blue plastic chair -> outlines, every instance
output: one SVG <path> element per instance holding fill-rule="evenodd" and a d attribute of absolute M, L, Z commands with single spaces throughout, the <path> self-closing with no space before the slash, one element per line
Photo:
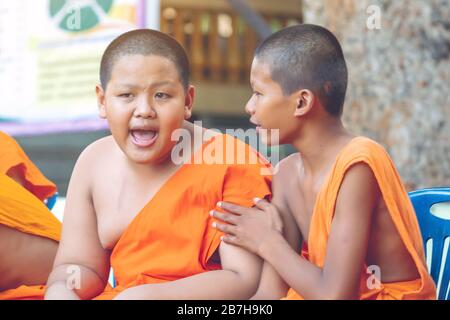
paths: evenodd
<path fill-rule="evenodd" d="M 51 196 L 44 201 L 44 202 L 49 210 L 52 210 L 57 200 L 58 196 L 58 192 L 57 192 Z"/>
<path fill-rule="evenodd" d="M 113 270 L 111 267 L 110 271 L 109 280 L 108 280 L 112 288 L 116 288 L 117 285 Z"/>
<path fill-rule="evenodd" d="M 444 253 L 444 248 L 449 246 L 445 246 L 445 240 L 450 237 L 450 220 L 439 217 L 433 214 L 430 210 L 433 205 L 437 203 L 446 202 L 450 201 L 450 187 L 444 187 L 442 188 L 433 188 L 414 191 L 409 193 L 410 198 L 414 207 L 417 216 L 423 239 L 425 249 L 425 253 L 428 258 L 431 253 L 431 260 L 430 273 L 437 286 L 438 291 L 437 296 L 439 300 L 446 300 L 450 299 L 449 294 L 450 266 L 450 250 Z M 431 238 L 432 246 L 431 252 L 428 252 L 427 243 Z"/>

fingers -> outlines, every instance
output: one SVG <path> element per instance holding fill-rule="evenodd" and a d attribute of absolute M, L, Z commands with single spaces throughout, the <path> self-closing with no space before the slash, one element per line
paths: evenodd
<path fill-rule="evenodd" d="M 271 203 L 264 199 L 254 198 L 255 207 L 265 212 L 270 214 L 273 220 L 275 229 L 280 232 L 282 232 L 283 226 L 283 222 L 275 206 L 271 204 Z"/>
<path fill-rule="evenodd" d="M 221 239 L 222 241 L 228 244 L 235 245 L 241 245 L 240 239 L 235 236 L 229 235 L 225 235 L 221 237 Z"/>
<path fill-rule="evenodd" d="M 223 213 L 218 211 L 212 210 L 210 212 L 210 216 L 214 217 L 224 222 L 226 222 L 232 224 L 237 224 L 239 216 L 233 214 L 227 213 Z"/>
<path fill-rule="evenodd" d="M 217 206 L 227 211 L 235 214 L 242 215 L 248 212 L 249 208 L 240 206 L 235 204 L 230 203 L 221 201 L 220 200 L 217 204 Z"/>
<path fill-rule="evenodd" d="M 284 226 L 283 221 L 277 212 L 275 212 L 274 217 L 274 225 L 275 229 L 281 233 L 283 233 L 283 228 Z"/>
<path fill-rule="evenodd" d="M 236 233 L 236 227 L 232 225 L 228 224 L 222 224 L 217 222 L 213 222 L 212 225 L 212 227 L 217 229 L 223 232 L 228 234 L 235 235 Z"/>
<path fill-rule="evenodd" d="M 264 210 L 269 209 L 271 205 L 268 201 L 264 199 L 254 198 L 253 200 L 255 204 L 255 207 L 260 208 L 258 209 Z"/>

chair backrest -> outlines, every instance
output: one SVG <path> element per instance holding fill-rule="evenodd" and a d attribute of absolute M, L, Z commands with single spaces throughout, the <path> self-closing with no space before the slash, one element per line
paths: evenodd
<path fill-rule="evenodd" d="M 450 299 L 449 294 L 450 266 L 450 250 L 448 250 L 450 238 L 450 222 L 449 218 L 442 217 L 438 216 L 431 212 L 431 207 L 435 204 L 450 201 L 450 187 L 436 188 L 419 190 L 408 193 L 415 210 L 417 216 L 423 239 L 427 260 L 430 260 L 431 253 L 431 260 L 430 273 L 437 286 L 437 293 L 438 299 L 443 300 Z M 432 245 L 432 249 L 427 248 L 427 244 L 431 239 Z"/>

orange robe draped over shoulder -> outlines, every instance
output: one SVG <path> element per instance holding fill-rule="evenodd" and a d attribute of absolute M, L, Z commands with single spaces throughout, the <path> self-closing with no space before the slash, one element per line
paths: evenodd
<path fill-rule="evenodd" d="M 383 283 L 377 288 L 368 289 L 367 281 L 371 274 L 366 273 L 366 267 L 362 268 L 360 283 L 360 299 L 436 299 L 436 290 L 434 282 L 427 271 L 421 234 L 414 210 L 394 164 L 383 147 L 368 138 L 356 137 L 339 153 L 330 175 L 318 194 L 312 216 L 307 244 L 303 246 L 302 256 L 320 268 L 324 266 L 328 240 L 332 223 L 338 193 L 346 173 L 353 164 L 360 163 L 365 163 L 371 168 L 377 181 L 388 210 L 406 248 L 416 265 L 420 278 L 415 280 L 395 283 Z M 302 299 L 301 295 L 296 292 L 291 288 L 284 299 Z"/>
<path fill-rule="evenodd" d="M 0 223 L 6 226 L 22 232 L 59 241 L 61 232 L 61 224 L 57 218 L 49 211 L 42 201 L 37 198 L 31 193 L 13 180 L 4 174 L 0 172 Z M 0 300 L 7 299 L 42 299 L 44 294 L 44 285 L 40 286 L 21 286 L 17 288 L 0 292 Z M 0 241 L 7 241 L 4 239 L 0 239 Z"/>
<path fill-rule="evenodd" d="M 261 170 L 271 168 L 268 163 L 247 145 L 228 135 L 217 135 L 202 145 L 201 152 L 197 152 L 191 164 L 184 164 L 161 188 L 158 192 L 145 206 L 130 224 L 115 246 L 110 259 L 117 285 L 114 289 L 108 288 L 96 299 L 110 299 L 126 288 L 143 284 L 160 283 L 180 279 L 211 270 L 221 269 L 221 266 L 209 260 L 220 244 L 223 233 L 211 227 L 213 221 L 208 212 L 216 207 L 217 201 L 226 201 L 249 207 L 253 205 L 253 197 L 263 198 L 271 195 L 270 186 L 271 176 L 261 175 Z M 207 156 L 215 148 L 215 157 L 226 158 L 233 163 L 209 164 L 215 160 Z M 236 149 L 244 150 L 246 154 L 239 165 L 239 154 Z M 195 164 L 197 157 L 202 152 L 204 156 L 202 164 Z M 252 163 L 251 158 L 258 161 Z M 220 147 L 225 142 L 226 147 Z"/>
<path fill-rule="evenodd" d="M 25 180 L 25 187 L 38 198 L 42 200 L 46 199 L 57 191 L 54 183 L 47 179 L 28 157 L 16 141 L 11 137 L 0 131 L 0 173 L 7 174 L 10 169 L 17 167 L 21 172 Z"/>

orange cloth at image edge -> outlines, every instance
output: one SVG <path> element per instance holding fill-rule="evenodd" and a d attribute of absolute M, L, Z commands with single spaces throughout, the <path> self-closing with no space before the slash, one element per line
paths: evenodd
<path fill-rule="evenodd" d="M 58 219 L 54 216 L 42 202 L 27 190 L 6 175 L 0 173 L 0 223 L 6 226 L 22 232 L 51 239 L 56 241 L 60 241 L 61 231 L 61 224 Z M 42 299 L 44 292 L 44 286 L 20 286 L 18 288 L 0 292 L 0 300 L 7 299 Z"/>
<path fill-rule="evenodd" d="M 270 168 L 270 164 L 246 144 L 228 135 L 218 135 L 202 145 L 200 153 L 207 154 L 214 148 L 217 156 L 223 151 L 223 155 L 235 154 L 230 149 L 231 145 L 246 151 L 245 163 L 236 165 L 237 158 L 233 155 L 232 164 L 185 164 L 174 174 L 168 180 L 138 214 L 122 235 L 111 254 L 111 264 L 118 287 L 106 290 L 96 299 L 110 299 L 126 288 L 143 284 L 159 283 L 180 279 L 211 270 L 221 269 L 220 265 L 211 263 L 210 258 L 219 246 L 223 233 L 211 226 L 213 219 L 209 214 L 210 210 L 215 209 L 218 201 L 230 202 L 249 207 L 253 205 L 253 197 L 265 198 L 271 195 L 270 186 L 271 176 L 261 175 L 261 170 Z M 251 153 L 258 163 L 249 162 Z"/>
<path fill-rule="evenodd" d="M 36 166 L 28 157 L 16 141 L 8 135 L 0 131 L 0 173 L 7 174 L 11 168 L 18 167 L 26 181 L 25 186 L 28 190 L 41 200 L 47 199 L 47 198 L 55 193 L 57 189 L 54 183 L 47 179 Z"/>
<path fill-rule="evenodd" d="M 365 163 L 371 168 L 377 181 L 388 210 L 406 248 L 413 260 L 420 275 L 419 279 L 410 281 L 391 283 L 382 283 L 377 289 L 368 289 L 367 280 L 370 275 L 364 269 L 361 273 L 360 286 L 360 299 L 436 299 L 436 290 L 434 282 L 429 274 L 425 263 L 423 243 L 415 212 L 397 171 L 387 152 L 379 144 L 365 137 L 356 137 L 339 153 L 330 175 L 318 194 L 312 216 L 307 244 L 303 247 L 302 256 L 318 267 L 323 268 L 325 261 L 328 239 L 330 232 L 338 193 L 346 173 L 352 165 L 359 163 Z M 302 296 L 291 288 L 284 299 L 302 299 Z"/>

